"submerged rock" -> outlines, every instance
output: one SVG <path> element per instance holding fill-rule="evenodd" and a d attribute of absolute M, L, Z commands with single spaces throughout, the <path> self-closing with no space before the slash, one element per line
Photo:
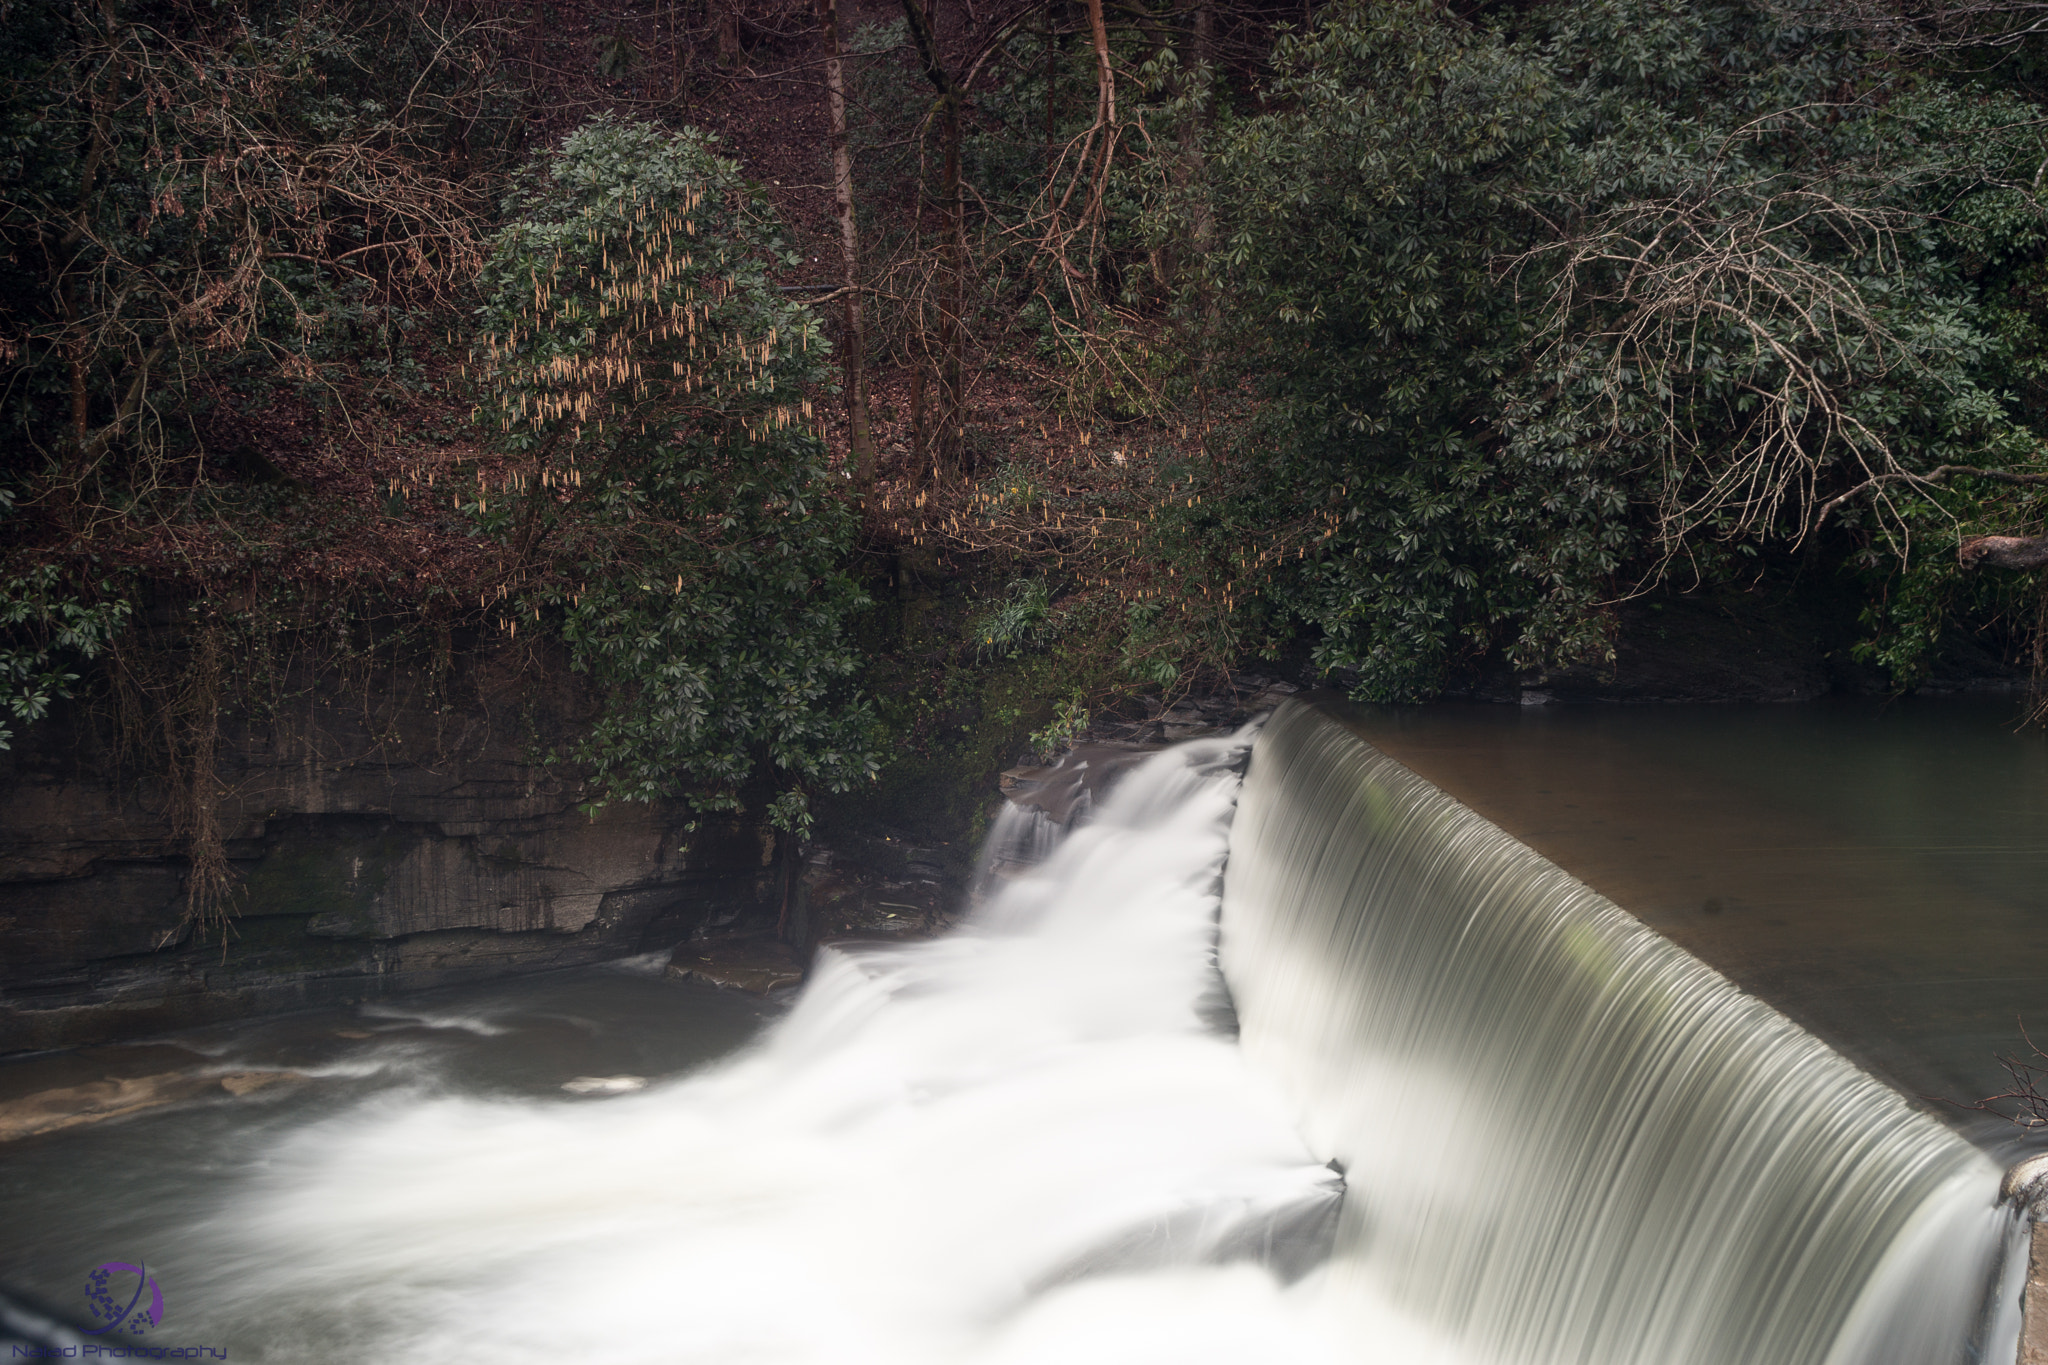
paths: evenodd
<path fill-rule="evenodd" d="M 601 1096 L 631 1093 L 645 1088 L 648 1082 L 645 1077 L 624 1074 L 606 1077 L 579 1076 L 565 1083 L 559 1088 L 573 1094 L 591 1096 Z"/>
<path fill-rule="evenodd" d="M 0 1103 L 0 1143 L 127 1115 L 195 1096 L 216 1086 L 213 1079 L 182 1073 L 108 1079 L 48 1090 Z"/>
<path fill-rule="evenodd" d="M 789 946 L 764 936 L 740 939 L 685 943 L 677 947 L 668 965 L 667 975 L 761 995 L 800 983 L 804 973 L 803 965 Z"/>
<path fill-rule="evenodd" d="M 223 1073 L 212 1059 L 187 1047 L 170 1044 L 94 1047 L 14 1061 L 0 1075 L 0 1143 L 128 1115 L 182 1101 L 244 1097 L 283 1083 L 309 1079 L 301 1073 L 282 1069 L 251 1069 Z"/>

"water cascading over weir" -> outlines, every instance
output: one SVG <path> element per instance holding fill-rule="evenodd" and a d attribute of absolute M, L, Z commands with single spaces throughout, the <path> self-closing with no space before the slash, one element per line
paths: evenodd
<path fill-rule="evenodd" d="M 1162 754 L 1076 753 L 1007 813 L 982 901 L 944 938 L 828 945 L 798 995 L 723 1060 L 579 1089 L 563 1041 L 604 1029 L 625 976 L 419 1001 L 416 1010 L 280 1022 L 290 1064 L 262 1110 L 200 1102 L 12 1152 L 0 1171 L 0 1280 L 60 1306 L 114 1233 L 146 1252 L 176 1317 L 148 1352 L 195 1347 L 282 1365 L 364 1360 L 723 1365 L 2013 1365 L 2022 1230 L 1989 1159 L 1767 1006 L 1364 742 L 1331 714 L 1290 701 L 1255 735 L 1200 738 Z M 279 1069 L 277 1043 L 234 1029 L 209 1041 L 208 1075 Z"/>
<path fill-rule="evenodd" d="M 1224 887 L 1220 953 L 1250 1062 L 1284 1087 L 1313 1150 L 1347 1170 L 1348 1190 L 1320 1298 L 1361 1342 L 1394 1314 L 1414 1321 L 1424 1357 L 1491 1365 L 1898 1365 L 2011 1360 L 2017 1335 L 2016 1219 L 1995 1206 L 1999 1173 L 1989 1159 L 1779 1014 L 1314 709 L 1290 701 L 1259 734 L 1235 818 Z"/>

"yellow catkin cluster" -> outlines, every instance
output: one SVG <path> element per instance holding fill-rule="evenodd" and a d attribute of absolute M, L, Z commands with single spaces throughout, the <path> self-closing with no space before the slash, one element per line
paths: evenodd
<path fill-rule="evenodd" d="M 699 261 L 689 246 L 704 191 L 690 188 L 677 205 L 631 204 L 623 234 L 601 222 L 593 208 L 584 209 L 586 240 L 600 248 L 601 269 L 583 273 L 580 290 L 559 293 L 563 274 L 573 267 L 559 255 L 530 276 L 530 297 L 508 333 L 484 335 L 472 352 L 472 366 L 502 395 L 501 428 L 540 428 L 568 420 L 578 441 L 586 427 L 601 432 L 606 421 L 622 422 L 632 407 L 651 397 L 657 383 L 707 409 L 744 394 L 773 393 L 778 340 L 809 350 L 808 324 L 793 338 L 778 338 L 776 328 L 752 339 L 714 327 L 715 310 L 733 291 L 729 281 L 691 276 Z M 808 400 L 742 422 L 751 438 L 814 418 Z M 534 338 L 546 335 L 580 340 L 577 349 L 540 358 L 529 354 Z M 679 343 L 685 354 L 650 369 L 650 351 Z"/>

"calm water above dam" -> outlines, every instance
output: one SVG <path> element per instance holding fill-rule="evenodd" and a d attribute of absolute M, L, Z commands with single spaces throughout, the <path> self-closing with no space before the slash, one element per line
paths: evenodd
<path fill-rule="evenodd" d="M 2017 730 L 2017 700 L 1910 699 L 1752 706 L 1331 708 L 1360 735 L 1914 1097 L 1969 1102 L 2006 1088 L 1996 1055 L 2023 1051 L 2022 1022 L 2048 1048 L 2048 736 Z M 2000 1152 L 2024 1145 L 2010 1125 L 1934 1102 L 1928 1109 Z"/>

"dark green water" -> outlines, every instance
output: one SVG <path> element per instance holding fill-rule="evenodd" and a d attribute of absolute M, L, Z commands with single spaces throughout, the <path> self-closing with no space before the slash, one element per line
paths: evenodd
<path fill-rule="evenodd" d="M 1986 1146 L 2007 1154 L 2038 1143 L 2004 1122 L 1957 1107 L 2007 1088 L 1999 1057 L 2026 1053 L 2025 1029 L 2048 1048 L 2048 737 L 2016 727 L 2017 701 L 1908 700 L 1887 704 L 1855 700 L 1763 707 L 1334 707 L 1361 736 L 1634 913 Z"/>
<path fill-rule="evenodd" d="M 84 1271 L 104 1261 L 144 1258 L 167 1285 L 195 1278 L 207 1267 L 185 1232 L 215 1216 L 264 1174 L 269 1155 L 285 1138 L 344 1111 L 402 1110 L 423 1101 L 456 1097 L 569 1110 L 600 1101 L 562 1091 L 576 1077 L 634 1075 L 657 1081 L 687 1073 L 742 1046 L 783 1010 L 747 995 L 660 976 L 663 960 L 574 969 L 414 994 L 363 1007 L 316 1010 L 175 1034 L 132 1044 L 39 1055 L 0 1063 L 0 1102 L 109 1078 L 196 1077 L 198 1091 L 132 1115 L 0 1144 L 0 1284 L 82 1321 Z M 208 1081 L 215 1076 L 275 1072 L 293 1076 L 238 1097 Z M 171 1305 L 189 1323 L 193 1304 Z"/>

